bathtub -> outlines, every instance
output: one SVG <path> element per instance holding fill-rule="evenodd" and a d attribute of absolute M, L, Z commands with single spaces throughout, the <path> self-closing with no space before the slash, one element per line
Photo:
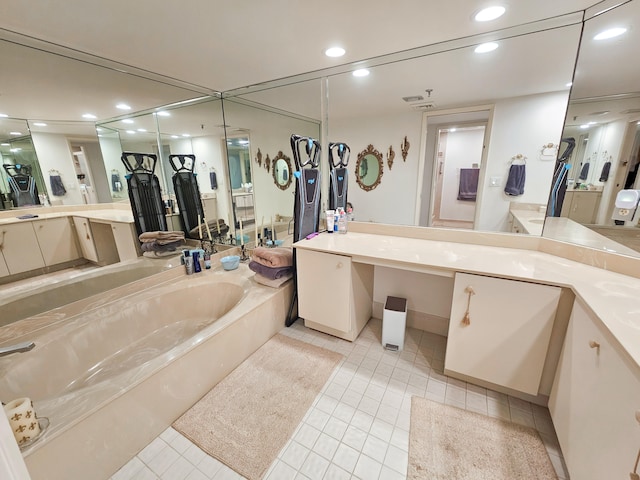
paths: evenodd
<path fill-rule="evenodd" d="M 80 269 L 61 281 L 45 281 L 46 277 L 42 279 L 34 278 L 25 287 L 15 288 L 5 286 L 0 304 L 0 327 L 21 319 L 33 316 L 38 314 L 79 300 L 147 277 L 179 265 L 179 255 L 168 259 L 149 259 L 142 257 L 136 260 L 93 269 L 86 271 Z"/>
<path fill-rule="evenodd" d="M 23 452 L 32 479 L 108 478 L 283 326 L 293 289 L 291 282 L 278 290 L 256 284 L 246 264 L 242 264 L 238 270 L 228 273 L 219 267 L 195 275 L 185 276 L 183 269 L 174 269 L 148 278 L 145 285 L 132 293 L 125 285 L 109 292 L 110 299 L 44 328 L 32 329 L 28 321 L 19 321 L 0 329 L 0 344 L 6 344 L 5 329 L 13 329 L 12 342 L 34 341 L 36 346 L 32 351 L 0 358 L 0 398 L 6 401 L 25 396 L 32 398 L 38 416 L 47 417 L 51 424 L 44 434 Z"/>

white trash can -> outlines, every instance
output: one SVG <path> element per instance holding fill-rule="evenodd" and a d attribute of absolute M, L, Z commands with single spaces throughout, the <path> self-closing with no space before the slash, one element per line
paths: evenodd
<path fill-rule="evenodd" d="M 382 344 L 385 349 L 396 351 L 403 351 L 406 322 L 407 308 L 407 299 L 393 296 L 388 296 L 385 305 L 383 313 L 382 336 Z"/>

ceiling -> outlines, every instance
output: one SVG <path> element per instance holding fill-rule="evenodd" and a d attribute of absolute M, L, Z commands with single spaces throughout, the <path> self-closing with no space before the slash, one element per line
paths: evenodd
<path fill-rule="evenodd" d="M 538 34 L 519 36 L 517 28 L 543 21 L 553 25 L 554 18 L 583 10 L 596 3 L 599 10 L 625 1 L 557 0 L 522 1 L 450 0 L 445 4 L 431 0 L 406 0 L 402 2 L 378 2 L 374 9 L 370 2 L 327 0 L 320 5 L 283 0 L 264 2 L 201 0 L 168 3 L 151 0 L 97 2 L 92 0 L 41 1 L 36 9 L 30 1 L 4 0 L 0 4 L 0 56 L 5 64 L 0 71 L 0 112 L 15 118 L 35 120 L 82 121 L 82 113 L 94 113 L 102 121 L 125 113 L 114 108 L 117 102 L 127 102 L 135 112 L 195 97 L 330 68 L 338 68 L 367 60 L 401 51 L 408 58 L 414 49 L 458 39 L 451 52 L 405 63 L 401 72 L 397 64 L 376 66 L 377 88 L 368 92 L 368 98 L 388 99 L 388 108 L 407 108 L 401 96 L 420 94 L 431 87 L 438 107 L 502 96 L 561 90 L 571 74 L 580 23 Z M 620 64 L 620 57 L 600 54 L 588 59 L 585 68 L 576 72 L 585 80 L 579 95 L 588 97 L 596 91 L 594 85 L 607 76 L 609 60 Z M 472 55 L 470 47 L 482 33 L 503 31 L 511 47 L 500 50 L 496 63 L 487 63 Z M 348 90 L 345 83 L 350 76 L 345 73 L 332 79 L 344 96 L 333 99 L 334 110 L 355 100 L 359 110 L 373 104 L 355 94 L 372 76 Z M 480 8 L 493 4 L 507 6 L 506 15 L 492 22 L 478 23 L 471 18 Z M 319 82 L 310 82 L 289 88 L 290 100 L 319 90 Z M 322 51 L 333 45 L 341 45 L 348 51 L 343 58 L 330 59 Z M 512 73 L 529 78 L 530 89 L 508 82 Z M 640 0 L 634 0 L 623 7 L 637 12 Z M 631 88 L 616 77 L 615 91 Z M 254 96 L 268 102 L 269 91 Z M 455 81 L 443 73 L 453 70 L 457 73 Z M 638 31 L 630 28 L 636 49 Z M 634 69 L 635 62 L 624 62 L 627 69 Z M 599 70 L 597 80 L 588 72 Z M 315 110 L 308 115 L 319 119 Z M 495 72 L 506 72 L 496 79 Z"/>

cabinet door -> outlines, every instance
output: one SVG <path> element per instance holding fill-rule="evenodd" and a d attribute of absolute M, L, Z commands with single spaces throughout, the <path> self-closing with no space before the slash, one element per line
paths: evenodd
<path fill-rule="evenodd" d="M 120 262 L 121 261 L 132 260 L 137 258 L 139 254 L 137 246 L 139 242 L 135 233 L 133 224 L 125 223 L 113 222 L 111 226 Z"/>
<path fill-rule="evenodd" d="M 48 266 L 75 260 L 80 257 L 74 232 L 72 228 L 68 217 L 33 221 L 33 225 L 45 263 Z"/>
<path fill-rule="evenodd" d="M 3 256 L 2 252 L 0 250 L 0 277 L 8 276 L 9 275 L 9 271 Z M 0 231 L 0 236 L 1 234 L 1 229 Z"/>
<path fill-rule="evenodd" d="M 617 343 L 598 319 L 594 316 L 576 299 L 568 328 L 562 353 L 550 397 L 549 408 L 558 438 L 571 478 L 590 480 L 628 478 L 633 468 L 640 445 L 640 429 L 635 416 L 640 407 L 640 374 L 638 366 L 618 351 Z"/>
<path fill-rule="evenodd" d="M 561 289 L 556 287 L 467 274 L 457 273 L 455 279 L 452 306 L 445 361 L 445 373 L 460 374 L 537 396 Z M 471 287 L 474 291 L 469 303 L 470 325 L 464 325 L 462 321 L 466 313 L 469 297 L 466 288 Z"/>
<path fill-rule="evenodd" d="M 0 227 L 0 245 L 9 273 L 14 274 L 20 273 L 44 267 L 45 265 L 33 227 L 32 221 L 21 223 L 4 225 Z"/>
<path fill-rule="evenodd" d="M 95 262 L 99 261 L 97 250 L 94 241 L 89 219 L 81 217 L 75 217 L 74 215 L 73 220 L 75 226 L 77 238 L 81 249 L 83 258 Z"/>
<path fill-rule="evenodd" d="M 298 300 L 299 316 L 305 319 L 342 332 L 348 332 L 352 331 L 351 312 L 351 257 L 298 249 L 296 251 Z"/>

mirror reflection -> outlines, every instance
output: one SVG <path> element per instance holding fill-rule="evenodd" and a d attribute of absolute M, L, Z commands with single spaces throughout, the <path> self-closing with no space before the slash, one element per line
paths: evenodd
<path fill-rule="evenodd" d="M 356 163 L 355 172 L 356 181 L 361 188 L 366 191 L 370 191 L 374 189 L 380 184 L 383 173 L 383 165 L 382 154 L 370 144 L 367 148 L 358 154 L 358 158 Z"/>
<path fill-rule="evenodd" d="M 292 183 L 292 166 L 290 158 L 279 151 L 277 155 L 272 160 L 272 172 L 275 185 L 282 190 L 286 190 Z"/>

